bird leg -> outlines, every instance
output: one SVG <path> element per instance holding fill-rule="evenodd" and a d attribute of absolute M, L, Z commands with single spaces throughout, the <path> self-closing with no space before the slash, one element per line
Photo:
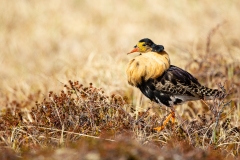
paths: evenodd
<path fill-rule="evenodd" d="M 171 109 L 171 112 L 163 122 L 162 126 L 154 128 L 154 130 L 160 131 L 164 129 L 166 125 L 169 121 L 171 119 L 172 124 L 176 123 L 175 122 L 175 111 L 172 107 Z"/>

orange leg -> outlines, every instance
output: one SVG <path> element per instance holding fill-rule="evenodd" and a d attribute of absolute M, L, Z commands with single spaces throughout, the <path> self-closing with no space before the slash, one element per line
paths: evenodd
<path fill-rule="evenodd" d="M 169 121 L 171 119 L 172 124 L 176 123 L 175 122 L 175 113 L 174 109 L 170 109 L 173 110 L 171 112 L 163 122 L 163 125 L 159 127 L 154 128 L 154 130 L 160 131 L 164 129 L 166 125 Z"/>

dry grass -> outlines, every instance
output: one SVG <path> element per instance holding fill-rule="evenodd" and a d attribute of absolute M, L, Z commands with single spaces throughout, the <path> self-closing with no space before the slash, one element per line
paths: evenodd
<path fill-rule="evenodd" d="M 240 109 L 240 55 L 239 25 L 240 2 L 236 0 L 230 1 L 219 0 L 209 1 L 146 1 L 86 1 L 74 0 L 62 2 L 56 0 L 48 1 L 27 1 L 23 0 L 15 1 L 0 0 L 0 60 L 1 64 L 0 71 L 1 80 L 0 87 L 0 102 L 2 111 L 0 119 L 0 129 L 1 159 L 37 159 L 42 156 L 48 159 L 57 159 L 62 156 L 68 159 L 80 159 L 80 154 L 86 159 L 155 159 L 160 158 L 207 159 L 216 158 L 221 159 L 239 157 L 240 143 L 239 137 Z M 146 37 L 150 38 L 159 44 L 163 44 L 170 55 L 172 64 L 185 68 L 198 78 L 201 83 L 209 87 L 217 88 L 219 83 L 223 84 L 227 92 L 232 93 L 222 101 L 206 102 L 192 102 L 176 107 L 178 113 L 175 128 L 169 128 L 158 134 L 152 129 L 158 125 L 166 113 L 165 108 L 160 109 L 156 104 L 152 104 L 145 98 L 141 97 L 138 90 L 127 85 L 125 72 L 126 64 L 133 57 L 125 55 L 135 44 L 138 40 Z M 146 113 L 146 108 L 154 106 L 150 111 Z M 89 86 L 90 81 L 94 84 Z"/>

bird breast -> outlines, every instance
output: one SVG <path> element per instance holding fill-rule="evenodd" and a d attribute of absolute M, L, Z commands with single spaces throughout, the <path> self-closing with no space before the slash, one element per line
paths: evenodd
<path fill-rule="evenodd" d="M 143 54 L 136 57 L 129 62 L 126 72 L 127 72 L 128 82 L 130 85 L 137 86 L 141 84 L 143 79 L 145 82 L 151 78 L 154 79 L 162 75 L 170 66 L 170 62 L 169 55 L 164 51 L 159 53 L 155 52 L 151 52 L 143 53 Z"/>

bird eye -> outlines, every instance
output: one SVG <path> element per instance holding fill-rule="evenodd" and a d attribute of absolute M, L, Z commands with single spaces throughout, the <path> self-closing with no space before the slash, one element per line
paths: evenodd
<path fill-rule="evenodd" d="M 144 46 L 146 46 L 146 44 L 141 45 Z"/>

